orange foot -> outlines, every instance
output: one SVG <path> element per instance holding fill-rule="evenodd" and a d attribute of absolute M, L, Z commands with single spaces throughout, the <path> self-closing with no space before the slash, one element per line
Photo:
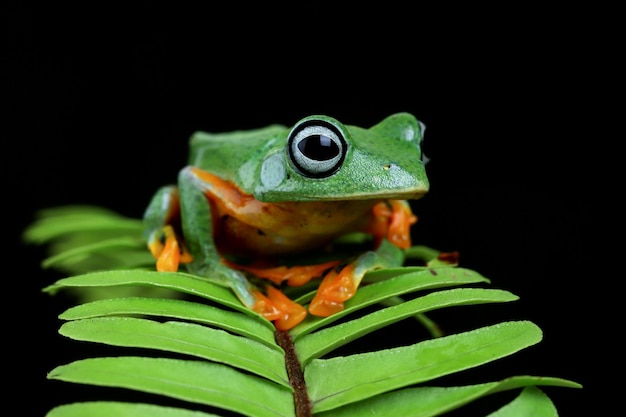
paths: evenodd
<path fill-rule="evenodd" d="M 355 265 L 349 264 L 339 272 L 333 270 L 326 275 L 319 287 L 316 294 L 311 302 L 309 306 L 309 312 L 314 315 L 325 317 L 329 316 L 343 310 L 345 301 L 353 297 L 357 289 L 353 275 L 354 275 Z"/>
<path fill-rule="evenodd" d="M 292 301 L 279 290 L 271 286 L 267 286 L 267 297 L 258 291 L 253 291 L 253 295 L 255 299 L 255 303 L 251 309 L 260 314 L 267 319 L 274 322 L 275 326 L 278 330 L 289 330 L 301 322 L 307 315 L 306 309 L 302 306 Z"/>
<path fill-rule="evenodd" d="M 379 242 L 381 238 L 386 238 L 396 246 L 402 249 L 406 249 L 411 246 L 410 231 L 410 227 L 417 222 L 417 217 L 413 214 L 409 205 L 405 200 L 389 200 L 378 203 L 373 209 L 374 219 L 368 230 L 376 237 Z"/>
<path fill-rule="evenodd" d="M 153 239 L 149 242 L 148 247 L 152 254 L 157 260 L 156 269 L 161 272 L 176 272 L 180 263 L 188 263 L 192 261 L 192 257 L 181 245 L 171 225 L 167 225 L 162 229 L 165 240 L 164 244 L 158 239 Z"/>

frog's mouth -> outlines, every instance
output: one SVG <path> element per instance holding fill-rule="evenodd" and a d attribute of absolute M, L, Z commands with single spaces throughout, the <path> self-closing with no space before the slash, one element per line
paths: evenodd
<path fill-rule="evenodd" d="M 275 184 L 271 189 L 259 185 L 255 191 L 255 197 L 262 201 L 269 202 L 292 201 L 334 201 L 357 200 L 375 200 L 394 199 L 413 200 L 422 198 L 429 190 L 429 184 L 425 174 L 419 175 L 406 171 L 395 165 L 390 164 L 382 168 L 378 174 L 365 175 L 353 172 L 340 171 L 335 175 L 323 178 L 309 178 L 304 181 L 300 178 L 293 179 L 288 176 L 279 184 Z"/>
<path fill-rule="evenodd" d="M 378 201 L 383 200 L 415 200 L 420 199 L 426 195 L 429 189 L 421 190 L 414 190 L 378 190 L 374 192 L 364 192 L 347 195 L 335 194 L 321 195 L 301 195 L 301 201 L 343 201 L 366 200 Z"/>

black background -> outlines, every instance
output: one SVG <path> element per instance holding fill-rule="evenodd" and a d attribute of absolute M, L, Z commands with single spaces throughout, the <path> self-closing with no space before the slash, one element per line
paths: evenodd
<path fill-rule="evenodd" d="M 460 253 L 461 264 L 491 278 L 493 286 L 515 292 L 521 300 L 492 310 L 460 310 L 444 317 L 449 330 L 507 319 L 530 319 L 542 328 L 545 340 L 519 354 L 503 375 L 529 374 L 561 377 L 583 383 L 585 389 L 546 388 L 563 416 L 582 410 L 598 390 L 589 360 L 593 324 L 589 324 L 589 252 L 594 186 L 589 170 L 588 138 L 591 132 L 588 73 L 580 68 L 581 55 L 588 61 L 594 50 L 578 25 L 552 27 L 556 15 L 515 20 L 446 21 L 427 29 L 402 10 L 378 11 L 363 19 L 340 17 L 322 9 L 308 10 L 315 18 L 304 23 L 301 11 L 287 18 L 258 12 L 177 10 L 157 6 L 119 10 L 46 7 L 8 7 L 7 87 L 8 107 L 3 163 L 5 228 L 9 233 L 5 294 L 9 311 L 6 343 L 16 349 L 8 358 L 10 384 L 32 400 L 18 400 L 26 415 L 41 415 L 54 405 L 75 400 L 71 384 L 45 380 L 46 371 L 77 357 L 76 346 L 56 334 L 61 303 L 39 291 L 58 275 L 40 270 L 41 248 L 24 247 L 18 237 L 38 209 L 70 203 L 97 204 L 139 218 L 156 187 L 173 181 L 186 160 L 187 139 L 194 130 L 221 131 L 261 127 L 274 122 L 289 125 L 312 113 L 329 114 L 348 124 L 370 126 L 395 111 L 410 111 L 427 125 L 425 144 L 432 192 L 412 206 L 420 219 L 415 228 L 415 243 Z M 391 30 L 377 23 L 391 23 Z"/>

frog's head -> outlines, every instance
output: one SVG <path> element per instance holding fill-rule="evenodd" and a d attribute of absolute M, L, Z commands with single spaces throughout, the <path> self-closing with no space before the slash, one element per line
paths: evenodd
<path fill-rule="evenodd" d="M 368 129 L 343 124 L 331 117 L 320 115 L 309 116 L 299 121 L 292 129 L 277 137 L 272 151 L 268 153 L 261 164 L 254 196 L 264 201 L 287 201 L 389 199 L 416 199 L 422 197 L 429 189 L 421 147 L 425 126 L 409 113 L 397 113 L 386 118 L 374 126 Z"/>

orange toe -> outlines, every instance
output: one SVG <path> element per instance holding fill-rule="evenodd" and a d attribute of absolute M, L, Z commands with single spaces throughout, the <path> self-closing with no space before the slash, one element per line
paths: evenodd
<path fill-rule="evenodd" d="M 311 314 L 318 316 L 326 317 L 343 310 L 345 301 L 351 298 L 356 292 L 356 286 L 353 277 L 355 266 L 350 264 L 342 269 L 339 273 L 333 270 L 326 276 L 320 285 L 316 294 L 310 304 L 308 309 Z"/>
<path fill-rule="evenodd" d="M 417 217 L 412 212 L 409 205 L 400 200 L 390 200 L 392 211 L 391 219 L 388 232 L 388 240 L 401 249 L 408 249 L 411 245 L 410 227 L 417 222 Z"/>
<path fill-rule="evenodd" d="M 280 311 L 270 299 L 257 290 L 252 292 L 255 302 L 251 309 L 257 313 L 258 313 L 268 320 L 273 321 L 279 319 L 281 316 Z"/>
<path fill-rule="evenodd" d="M 177 271 L 180 261 L 180 255 L 181 253 L 178 242 L 173 234 L 172 236 L 167 236 L 163 249 L 158 257 L 156 265 L 157 270 L 161 272 L 173 272 Z"/>
<path fill-rule="evenodd" d="M 327 317 L 339 312 L 344 309 L 344 302 L 339 302 L 331 301 L 323 298 L 316 295 L 309 305 L 308 311 L 313 315 L 321 317 Z"/>
<path fill-rule="evenodd" d="M 289 330 L 298 324 L 306 317 L 307 313 L 306 309 L 302 306 L 292 301 L 279 290 L 271 286 L 267 286 L 267 297 L 258 291 L 252 292 L 255 300 L 252 310 L 260 314 L 267 319 L 274 322 L 275 327 L 280 330 Z"/>
<path fill-rule="evenodd" d="M 302 306 L 294 302 L 286 296 L 279 290 L 271 286 L 267 288 L 268 297 L 280 312 L 280 317 L 275 320 L 275 325 L 278 330 L 289 330 L 298 324 L 306 317 L 307 313 L 306 309 Z"/>
<path fill-rule="evenodd" d="M 186 250 L 179 241 L 173 228 L 171 225 L 165 225 L 162 230 L 165 240 L 163 244 L 160 239 L 154 238 L 148 243 L 148 247 L 153 256 L 157 259 L 156 267 L 159 272 L 177 272 L 180 263 L 188 263 L 192 261 L 191 255 Z"/>
<path fill-rule="evenodd" d="M 377 246 L 380 244 L 381 239 L 385 238 L 398 247 L 402 249 L 408 249 L 411 245 L 410 227 L 417 222 L 417 217 L 413 214 L 409 205 L 405 200 L 388 200 L 378 203 L 373 209 L 373 219 L 366 230 L 373 235 Z"/>
<path fill-rule="evenodd" d="M 163 250 L 164 246 L 162 242 L 159 239 L 155 238 L 151 238 L 149 242 L 148 243 L 148 248 L 155 259 L 158 259 Z"/>

